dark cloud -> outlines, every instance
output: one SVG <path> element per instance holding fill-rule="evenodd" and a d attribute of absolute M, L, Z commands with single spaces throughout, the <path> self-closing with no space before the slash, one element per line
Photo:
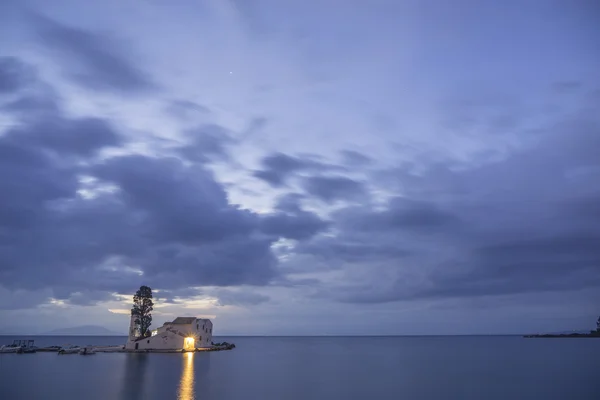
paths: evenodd
<path fill-rule="evenodd" d="M 8 112 L 21 117 L 30 118 L 34 115 L 38 116 L 44 114 L 55 115 L 59 112 L 58 107 L 59 100 L 51 93 L 46 93 L 42 95 L 36 94 L 23 95 L 13 100 L 7 102 L 0 106 L 1 110 Z"/>
<path fill-rule="evenodd" d="M 285 185 L 287 178 L 292 174 L 303 169 L 307 168 L 307 162 L 295 157 L 290 156 L 282 153 L 275 153 L 263 158 L 262 162 L 263 170 L 255 171 L 254 176 L 263 180 L 275 187 L 279 187 Z"/>
<path fill-rule="evenodd" d="M 297 253 L 310 255 L 314 257 L 330 263 L 334 263 L 340 266 L 344 263 L 363 263 L 373 261 L 377 262 L 388 259 L 395 260 L 400 260 L 412 254 L 410 250 L 404 249 L 397 243 L 386 243 L 382 240 L 378 243 L 370 243 L 364 240 L 358 240 L 350 238 L 325 238 L 302 243 L 294 248 Z"/>
<path fill-rule="evenodd" d="M 298 213 L 284 213 L 280 212 L 264 217 L 261 222 L 261 229 L 265 234 L 285 238 L 301 240 L 302 239 L 308 239 L 326 228 L 328 224 L 313 213 L 303 211 Z"/>
<path fill-rule="evenodd" d="M 261 159 L 262 169 L 254 172 L 254 176 L 265 181 L 274 187 L 281 187 L 286 185 L 288 180 L 298 172 L 309 171 L 313 172 L 343 170 L 343 168 L 335 165 L 322 162 L 311 157 L 299 157 L 291 156 L 283 153 L 275 152 Z"/>
<path fill-rule="evenodd" d="M 41 185 L 8 191 L 12 196 L 2 198 L 2 226 L 7 228 L 0 237 L 2 267 L 0 275 L 10 288 L 63 287 L 61 298 L 72 299 L 69 290 L 76 292 L 81 286 L 100 291 L 130 292 L 141 279 L 155 287 L 174 288 L 198 285 L 266 284 L 276 273 L 274 267 L 276 263 L 270 249 L 271 240 L 253 236 L 259 225 L 257 216 L 228 204 L 225 193 L 208 172 L 198 167 L 184 167 L 181 161 L 173 159 L 152 159 L 140 156 L 113 158 L 82 172 L 96 176 L 101 184 L 109 182 L 118 187 L 117 191 L 100 195 L 92 199 L 84 199 L 77 195 L 76 169 L 61 169 L 51 162 L 41 163 L 36 170 L 21 170 L 20 176 L 2 177 L 2 185 L 17 185 L 13 179 L 22 179 L 33 184 L 33 176 L 43 167 L 45 175 L 39 177 Z M 109 257 L 118 257 L 118 263 L 112 268 L 105 267 Z M 143 272 L 143 277 L 126 270 L 127 265 Z M 49 206 L 48 201 L 56 202 L 54 207 Z"/>
<path fill-rule="evenodd" d="M 449 210 L 442 209 L 441 206 L 429 201 L 410 199 L 402 197 L 393 197 L 387 203 L 385 209 L 378 211 L 362 206 L 343 209 L 337 212 L 341 225 L 348 229 L 358 229 L 370 232 L 377 232 L 395 230 L 411 231 L 446 232 L 451 229 L 456 229 L 460 223 L 459 217 Z"/>
<path fill-rule="evenodd" d="M 580 109 L 559 118 L 548 115 L 535 132 L 535 140 L 501 158 L 473 165 L 431 164 L 423 170 L 406 167 L 396 169 L 383 181 L 378 174 L 373 184 L 402 189 L 403 197 L 392 197 L 382 209 L 372 209 L 370 205 L 348 206 L 332 214 L 331 227 L 335 237 L 317 236 L 296 246 L 295 252 L 349 271 L 362 271 L 365 282 L 339 284 L 323 289 L 323 295 L 350 302 L 385 302 L 429 298 L 470 297 L 580 290 L 600 287 L 600 222 L 598 210 L 600 160 L 595 149 L 600 149 L 600 114 L 587 102 Z"/>
<path fill-rule="evenodd" d="M 363 183 L 346 177 L 337 176 L 333 177 L 319 176 L 306 177 L 303 181 L 303 186 L 306 192 L 326 202 L 333 202 L 337 200 L 344 200 L 348 201 L 359 200 L 363 200 L 367 198 L 367 190 Z"/>
<path fill-rule="evenodd" d="M 156 85 L 151 79 L 146 72 L 136 66 L 129 55 L 131 51 L 120 42 L 109 36 L 66 25 L 41 15 L 36 15 L 31 18 L 38 30 L 40 42 L 53 52 L 58 63 L 66 72 L 72 78 L 81 85 L 90 89 L 123 92 L 127 93 L 145 91 L 156 89 Z"/>
<path fill-rule="evenodd" d="M 230 305 L 235 306 L 240 306 L 257 305 L 269 301 L 270 299 L 268 296 L 257 293 L 250 292 L 245 290 L 239 290 L 219 289 L 214 294 L 218 299 L 219 305 L 224 306 Z"/>
<path fill-rule="evenodd" d="M 74 198 L 78 189 L 78 174 L 83 173 L 79 163 L 83 157 L 90 157 L 102 148 L 119 145 L 122 140 L 106 121 L 99 119 L 68 119 L 59 114 L 51 117 L 36 118 L 33 114 L 5 132 L 0 138 L 0 190 L 3 194 L 0 198 L 0 241 L 12 240 L 12 232 L 5 230 L 8 226 L 17 229 L 25 229 L 38 222 L 44 222 L 47 216 L 46 211 L 54 202 Z"/>
<path fill-rule="evenodd" d="M 0 94 L 16 92 L 29 84 L 33 79 L 34 73 L 33 68 L 21 62 L 21 61 L 14 57 L 2 56 L 0 59 Z"/>
<path fill-rule="evenodd" d="M 60 116 L 56 116 L 36 120 L 8 131 L 5 143 L 18 143 L 24 147 L 43 148 L 58 153 L 87 157 L 91 156 L 100 148 L 121 145 L 121 139 L 107 121 L 99 118 L 66 119 Z"/>
<path fill-rule="evenodd" d="M 193 129 L 190 129 L 185 132 L 185 136 L 189 138 L 189 142 L 177 150 L 179 154 L 192 161 L 202 163 L 207 163 L 219 161 L 230 161 L 229 151 L 229 147 L 237 142 L 230 135 L 228 130 L 218 125 L 212 124 L 206 124 Z"/>
<path fill-rule="evenodd" d="M 340 152 L 342 159 L 342 163 L 351 167 L 364 167 L 373 164 L 373 159 L 362 153 L 356 151 L 350 150 L 344 150 Z"/>
<path fill-rule="evenodd" d="M 130 293 L 143 282 L 157 288 L 169 290 L 202 285 L 227 286 L 246 284 L 265 285 L 278 274 L 271 245 L 276 238 L 261 231 L 264 219 L 269 219 L 270 215 L 262 216 L 230 204 L 225 191 L 202 162 L 191 163 L 178 158 L 131 155 L 99 159 L 95 156 L 105 148 L 122 145 L 122 139 L 107 120 L 96 118 L 68 118 L 60 110 L 60 106 L 55 103 L 41 115 L 34 113 L 0 135 L 0 224 L 0 279 L 7 291 L 52 289 L 50 295 L 39 299 L 51 297 L 73 304 L 85 305 L 110 299 L 112 293 Z M 204 154 L 219 154 L 221 149 L 216 128 L 201 131 L 209 134 L 200 140 Z M 52 103 L 52 97 L 40 98 L 40 102 Z M 287 216 L 299 219 L 307 218 L 307 214 Z M 305 226 L 297 222 L 297 228 L 304 234 Z"/>
<path fill-rule="evenodd" d="M 327 229 L 330 224 L 314 213 L 303 210 L 300 204 L 301 196 L 297 195 L 288 195 L 280 198 L 276 206 L 276 211 L 263 217 L 260 223 L 261 231 L 268 235 L 272 235 L 278 238 L 284 238 L 300 240 L 305 240 L 310 238 L 320 232 Z"/>
<path fill-rule="evenodd" d="M 18 290 L 20 291 L 11 291 L 0 285 L 0 310 L 23 310 L 32 308 L 42 303 L 49 301 L 52 296 L 52 291 L 49 289 L 30 291 Z"/>

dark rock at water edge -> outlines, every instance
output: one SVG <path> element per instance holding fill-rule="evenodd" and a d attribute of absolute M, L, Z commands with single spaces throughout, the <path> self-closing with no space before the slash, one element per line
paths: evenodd
<path fill-rule="evenodd" d="M 600 338 L 600 331 L 596 330 L 597 331 L 590 331 L 590 333 L 581 333 L 561 334 L 541 334 L 525 335 L 524 338 Z"/>

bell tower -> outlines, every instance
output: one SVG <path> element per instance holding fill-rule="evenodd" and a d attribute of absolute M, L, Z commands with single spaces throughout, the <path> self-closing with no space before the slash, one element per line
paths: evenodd
<path fill-rule="evenodd" d="M 129 341 L 133 341 L 140 337 L 140 329 L 139 324 L 136 323 L 137 316 L 131 314 L 130 318 L 129 337 Z"/>

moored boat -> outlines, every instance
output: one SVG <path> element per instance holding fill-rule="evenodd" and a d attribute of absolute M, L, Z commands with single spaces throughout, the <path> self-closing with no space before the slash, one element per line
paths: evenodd
<path fill-rule="evenodd" d="M 33 347 L 21 347 L 18 352 L 20 354 L 28 354 L 35 353 L 37 352 L 37 348 Z"/>
<path fill-rule="evenodd" d="M 58 352 L 58 354 L 78 354 L 81 348 L 80 346 L 70 345 L 66 346 L 63 346 Z"/>
<path fill-rule="evenodd" d="M 18 353 L 23 354 L 29 354 L 37 352 L 37 348 L 34 344 L 34 340 L 15 340 L 12 345 L 16 345 L 20 348 L 18 352 Z"/>
<path fill-rule="evenodd" d="M 80 348 L 79 353 L 81 355 L 91 355 L 96 354 L 96 352 L 93 347 L 89 346 L 85 346 L 87 347 Z"/>
<path fill-rule="evenodd" d="M 11 345 L 4 345 L 0 347 L 0 353 L 17 353 L 20 349 L 20 347 L 19 346 Z"/>

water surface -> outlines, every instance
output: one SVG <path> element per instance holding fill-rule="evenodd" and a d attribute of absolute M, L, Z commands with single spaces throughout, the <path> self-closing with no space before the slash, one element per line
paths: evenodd
<path fill-rule="evenodd" d="M 254 337 L 214 338 L 236 343 L 237 348 L 231 351 L 188 354 L 98 354 L 91 356 L 69 355 L 59 356 L 55 353 L 17 354 L 0 354 L 0 400 L 20 399 L 213 399 L 217 400 L 250 399 L 272 400 L 337 399 L 454 399 L 458 400 L 533 399 L 597 400 L 600 387 L 600 339 L 523 339 L 519 337 L 474 337 Z M 67 344 L 122 344 L 124 337 L 34 337 L 38 345 Z M 13 338 L 0 336 L 1 344 L 11 343 Z"/>

